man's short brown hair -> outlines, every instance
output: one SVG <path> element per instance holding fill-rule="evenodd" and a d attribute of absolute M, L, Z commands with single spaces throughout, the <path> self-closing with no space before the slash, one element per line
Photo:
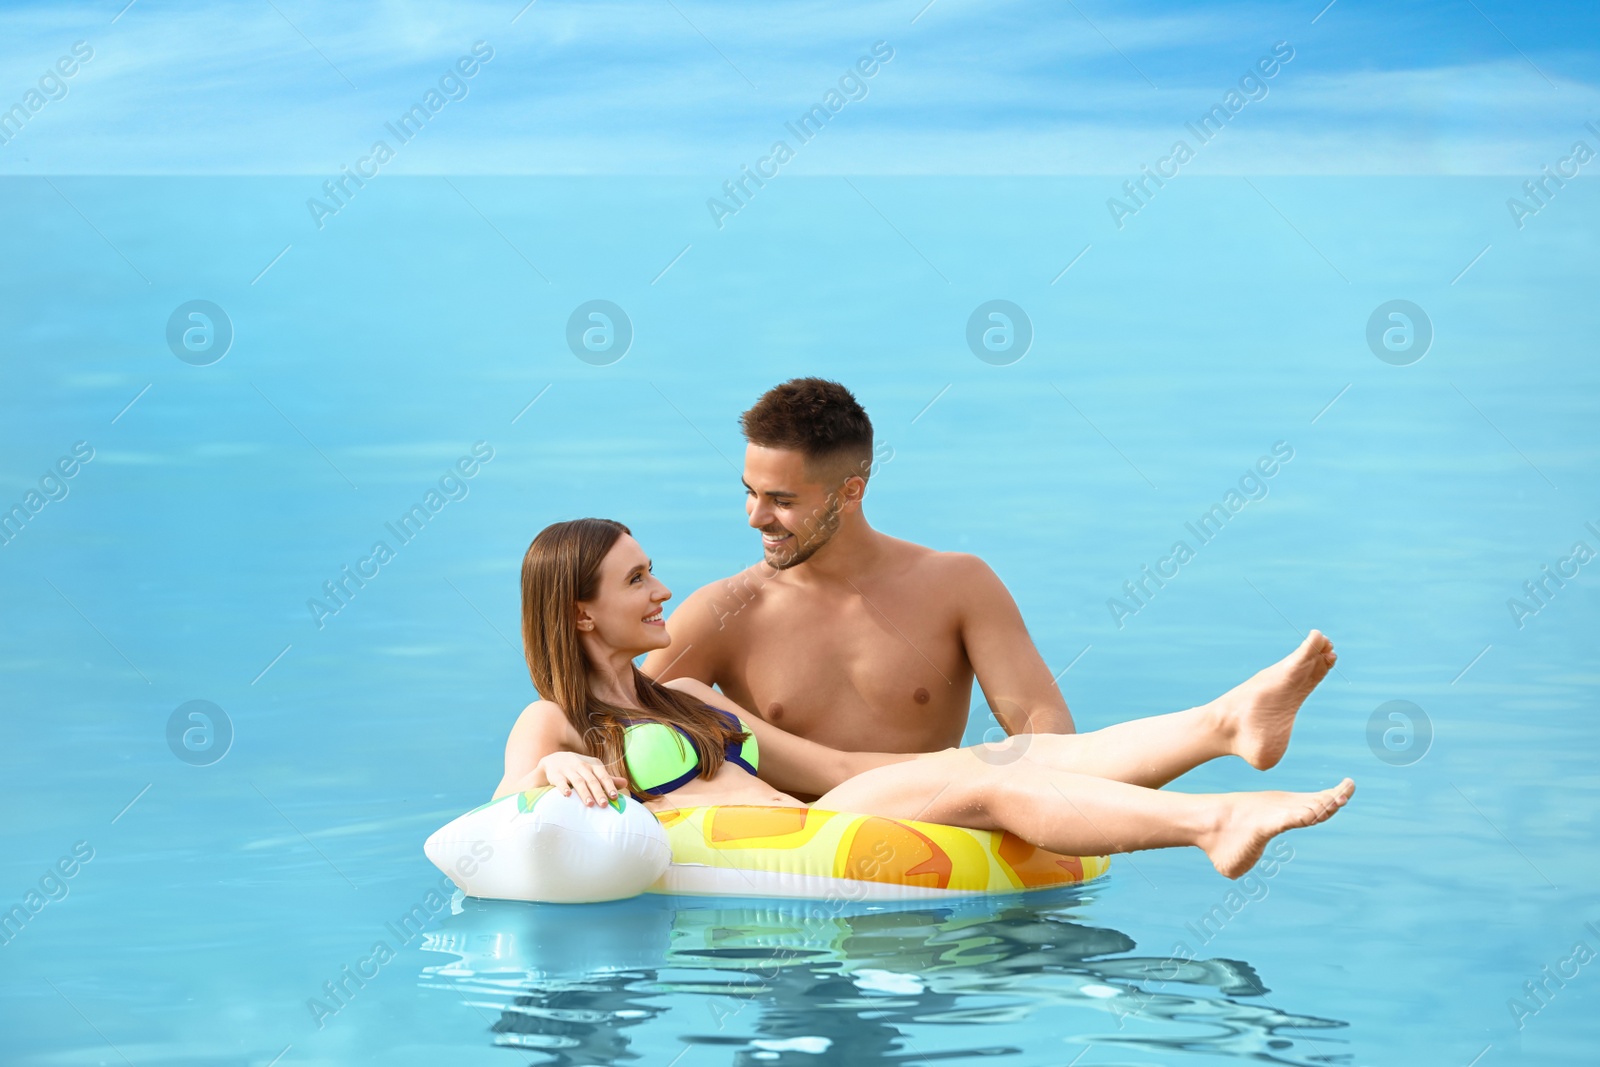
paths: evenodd
<path fill-rule="evenodd" d="M 850 391 L 837 382 L 818 378 L 795 378 L 766 391 L 739 419 L 746 441 L 762 447 L 798 451 L 805 456 L 811 476 L 823 482 L 841 483 L 853 474 L 868 478 L 873 456 L 873 429 L 868 415 Z"/>

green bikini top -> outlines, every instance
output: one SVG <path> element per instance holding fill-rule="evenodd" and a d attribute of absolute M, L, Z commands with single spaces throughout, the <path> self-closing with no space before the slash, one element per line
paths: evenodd
<path fill-rule="evenodd" d="M 658 795 L 671 792 L 699 776 L 700 762 L 699 755 L 686 731 L 679 727 L 653 721 L 635 721 L 624 727 L 624 759 L 630 776 L 640 789 Z M 753 732 L 745 731 L 750 735 L 741 743 L 730 739 L 725 749 L 725 760 L 755 775 L 759 764 L 759 749 Z M 727 719 L 734 730 L 745 730 L 738 716 L 719 708 L 712 708 Z"/>

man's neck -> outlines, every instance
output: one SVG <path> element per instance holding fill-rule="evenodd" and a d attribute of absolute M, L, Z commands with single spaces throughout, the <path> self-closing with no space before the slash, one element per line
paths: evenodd
<path fill-rule="evenodd" d="M 790 569 L 787 573 L 797 584 L 818 586 L 853 585 L 880 561 L 887 538 L 870 526 L 864 516 L 857 512 L 843 518 L 840 528 L 828 542 L 806 561 Z"/>

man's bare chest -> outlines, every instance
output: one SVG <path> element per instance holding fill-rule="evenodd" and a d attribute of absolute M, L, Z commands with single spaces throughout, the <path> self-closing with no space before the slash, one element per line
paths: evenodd
<path fill-rule="evenodd" d="M 734 672 L 743 699 L 768 720 L 819 742 L 850 748 L 920 749 L 954 743 L 965 721 L 972 677 L 954 613 L 914 602 L 878 603 L 859 595 L 849 600 L 807 604 L 775 597 L 742 622 L 739 661 Z"/>

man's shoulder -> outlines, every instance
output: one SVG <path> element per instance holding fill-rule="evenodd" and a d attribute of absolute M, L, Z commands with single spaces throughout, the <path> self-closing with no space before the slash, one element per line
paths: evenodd
<path fill-rule="evenodd" d="M 723 655 L 742 638 L 744 627 L 740 624 L 746 622 L 763 599 L 762 592 L 771 582 L 771 569 L 757 563 L 731 575 L 706 583 L 689 594 L 669 615 L 668 625 L 675 638 L 690 641 L 698 648 L 696 659 L 709 654 Z M 658 651 L 650 656 L 656 658 L 664 654 Z"/>
<path fill-rule="evenodd" d="M 924 576 L 935 577 L 942 581 L 963 583 L 971 581 L 982 581 L 993 576 L 993 570 L 982 558 L 972 553 L 940 550 L 905 540 L 885 536 L 886 547 L 890 559 L 897 565 L 922 572 Z"/>
<path fill-rule="evenodd" d="M 771 584 L 776 575 L 772 568 L 761 562 L 757 562 L 735 573 L 710 581 L 696 589 L 684 602 L 685 606 L 704 604 L 714 609 L 725 602 L 729 604 L 747 603 L 756 598 Z"/>

